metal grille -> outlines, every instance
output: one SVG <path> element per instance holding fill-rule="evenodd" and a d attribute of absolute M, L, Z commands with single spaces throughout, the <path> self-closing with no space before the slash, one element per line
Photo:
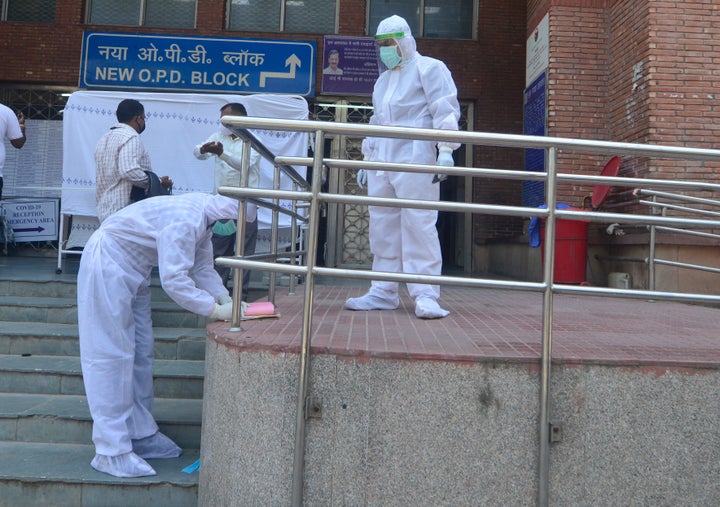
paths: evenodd
<path fill-rule="evenodd" d="M 439 38 L 472 39 L 473 33 L 473 4 L 472 0 L 425 0 L 425 11 L 423 36 L 427 38 Z"/>
<path fill-rule="evenodd" d="M 369 213 L 366 206 L 344 204 L 342 208 L 343 240 L 340 258 L 341 265 L 370 265 L 372 261 L 369 242 Z M 361 144 L 363 139 L 353 138 L 346 138 L 344 156 L 343 158 L 350 160 L 362 160 Z M 345 171 L 345 178 L 343 188 L 343 193 L 353 195 L 367 195 L 367 190 L 361 190 L 356 181 L 357 171 Z"/>
<path fill-rule="evenodd" d="M 123 26 L 144 26 L 168 28 L 195 28 L 196 0 L 125 0 L 121 2 L 114 0 L 92 0 L 89 23 L 94 24 L 116 25 Z"/>
<path fill-rule="evenodd" d="M 74 90 L 25 89 L 21 88 L 0 88 L 0 102 L 11 108 L 15 111 L 22 111 L 26 118 L 38 120 L 62 120 L 62 112 L 67 102 L 68 97 L 63 95 L 69 93 Z"/>
<path fill-rule="evenodd" d="M 55 18 L 55 0 L 8 0 L 7 9 L 7 16 L 6 21 L 37 22 L 54 22 Z"/>
<path fill-rule="evenodd" d="M 229 30 L 248 31 L 275 32 L 279 30 L 280 25 L 281 5 L 281 0 L 231 0 L 229 8 Z"/>
<path fill-rule="evenodd" d="M 230 0 L 229 7 L 228 30 L 274 32 L 280 31 L 296 33 L 335 33 L 336 0 Z"/>
<path fill-rule="evenodd" d="M 328 223 L 328 231 L 338 231 L 337 238 L 333 239 L 336 235 L 328 233 L 328 241 L 338 241 L 335 246 L 337 253 L 335 260 L 336 265 L 349 266 L 369 266 L 372 261 L 368 238 L 369 216 L 366 206 L 344 204 L 339 207 L 337 221 L 339 225 Z M 350 103 L 340 101 L 336 103 L 321 102 L 312 104 L 310 116 L 313 120 L 367 124 L 373 112 L 371 104 L 363 102 Z M 362 160 L 361 148 L 362 138 L 345 137 L 333 139 L 339 151 L 337 157 L 352 160 Z M 345 193 L 355 195 L 366 195 L 366 191 L 359 188 L 356 181 L 357 171 L 353 170 L 349 170 L 338 173 L 337 186 Z"/>
<path fill-rule="evenodd" d="M 144 26 L 152 27 L 181 28 L 195 28 L 196 0 L 147 0 L 146 14 Z"/>
<path fill-rule="evenodd" d="M 471 39 L 473 35 L 474 17 L 473 13 L 475 0 L 396 0 L 392 1 L 382 0 L 370 0 L 370 9 L 368 33 L 375 34 L 380 21 L 396 13 L 407 21 L 414 36 L 418 37 L 429 38 Z"/>
<path fill-rule="evenodd" d="M 284 31 L 295 33 L 314 33 L 335 34 L 335 24 L 336 0 L 286 0 L 285 23 Z"/>
<path fill-rule="evenodd" d="M 380 21 L 392 15 L 398 15 L 405 19 L 410 27 L 411 31 L 414 36 L 422 36 L 420 29 L 420 14 L 421 0 L 396 0 L 392 1 L 380 0 L 370 0 L 369 34 L 375 34 Z"/>
<path fill-rule="evenodd" d="M 324 104 L 313 103 L 311 107 L 310 115 L 310 119 L 317 121 L 336 121 L 335 112 L 336 110 L 333 104 Z"/>
<path fill-rule="evenodd" d="M 141 0 L 126 0 L 119 2 L 116 0 L 92 0 L 90 16 L 90 24 L 120 25 L 129 26 L 140 26 L 140 20 Z"/>

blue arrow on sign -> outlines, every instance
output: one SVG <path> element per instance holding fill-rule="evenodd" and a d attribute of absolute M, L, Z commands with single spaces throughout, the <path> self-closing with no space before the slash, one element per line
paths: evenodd
<path fill-rule="evenodd" d="M 14 233 L 25 232 L 35 232 L 39 233 L 45 230 L 43 227 L 39 226 L 38 227 L 32 228 L 13 228 Z"/>

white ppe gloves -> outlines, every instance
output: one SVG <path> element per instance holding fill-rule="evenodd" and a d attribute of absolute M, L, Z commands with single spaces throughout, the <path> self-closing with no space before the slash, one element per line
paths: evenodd
<path fill-rule="evenodd" d="M 216 303 L 212 312 L 208 317 L 215 320 L 231 321 L 232 317 L 233 304 L 232 299 L 226 296 L 231 301 L 219 304 Z M 241 317 L 245 316 L 245 312 L 247 307 L 247 302 L 241 302 Z"/>
<path fill-rule="evenodd" d="M 454 166 L 454 160 L 452 156 L 452 148 L 448 146 L 440 146 L 437 161 L 437 165 L 441 166 L 450 167 Z"/>
<path fill-rule="evenodd" d="M 452 148 L 444 145 L 439 147 L 437 161 L 438 166 L 450 167 L 454 166 L 454 160 L 452 156 Z M 447 179 L 447 175 L 441 174 L 436 174 L 433 179 L 433 183 L 441 182 Z"/>
<path fill-rule="evenodd" d="M 356 178 L 358 186 L 361 190 L 365 189 L 367 185 L 367 171 L 364 169 L 360 169 L 357 173 Z"/>

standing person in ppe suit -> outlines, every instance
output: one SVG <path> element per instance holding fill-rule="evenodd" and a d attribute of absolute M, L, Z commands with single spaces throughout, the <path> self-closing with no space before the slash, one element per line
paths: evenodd
<path fill-rule="evenodd" d="M 374 87 L 373 96 L 374 114 L 369 123 L 380 125 L 457 130 L 460 113 L 456 88 L 450 72 L 443 62 L 419 54 L 408 23 L 395 14 L 379 23 L 376 37 L 381 59 L 387 68 L 379 77 Z M 378 271 L 428 275 L 441 275 L 442 257 L 436 225 L 438 211 L 404 208 L 369 206 L 369 241 L 374 258 L 372 269 Z M 362 147 L 364 158 L 368 161 L 447 166 L 454 165 L 452 153 L 460 144 L 438 143 L 437 150 L 434 142 L 407 139 L 365 138 Z M 374 197 L 439 200 L 439 187 L 437 175 L 377 170 L 360 171 L 358 177 L 361 188 L 367 179 L 368 196 Z M 398 282 L 373 281 L 369 292 L 360 297 L 347 299 L 344 307 L 351 310 L 391 310 L 399 307 Z M 407 283 L 409 294 L 415 301 L 415 313 L 418 318 L 432 319 L 445 317 L 450 313 L 439 306 L 440 288 L 436 285 Z"/>
<path fill-rule="evenodd" d="M 213 319 L 230 320 L 232 316 L 232 300 L 214 268 L 211 238 L 215 220 L 237 218 L 238 202 L 227 197 L 197 193 L 149 198 L 124 208 L 105 219 L 100 227 L 89 239 L 82 254 L 78 275 L 78 319 L 82 372 L 88 403 L 93 421 L 93 440 L 97 452 L 91 464 L 96 470 L 118 477 L 140 477 L 157 473 L 144 459 L 176 458 L 183 452 L 171 439 L 159 432 L 151 411 L 154 397 L 152 372 L 154 339 L 152 329 L 149 284 L 151 270 L 157 265 L 163 290 L 182 308 Z"/>

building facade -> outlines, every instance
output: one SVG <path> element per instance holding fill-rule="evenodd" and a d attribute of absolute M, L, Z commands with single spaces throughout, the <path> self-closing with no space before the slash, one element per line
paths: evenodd
<path fill-rule="evenodd" d="M 240 0 L 138 0 L 132 3 L 109 0 L 0 0 L 0 102 L 25 113 L 30 119 L 60 120 L 64 94 L 79 89 L 83 35 L 89 31 L 121 33 L 316 42 L 318 55 L 323 55 L 325 36 L 365 37 L 373 34 L 379 20 L 395 12 L 409 19 L 421 53 L 444 61 L 454 75 L 463 109 L 462 129 L 522 135 L 524 128 L 523 94 L 526 87 L 526 44 L 544 19 L 548 28 L 546 134 L 550 136 L 712 148 L 720 121 L 714 107 L 717 97 L 714 81 L 720 72 L 716 43 L 720 30 L 719 7 L 712 1 L 671 2 L 652 0 L 510 0 L 501 2 L 412 0 L 393 2 L 366 0 L 270 1 Z M 468 224 L 463 217 L 440 214 L 445 268 L 477 274 L 537 278 L 540 266 L 539 253 L 527 249 L 526 219 L 476 214 Z M 367 264 L 366 218 L 362 210 L 350 210 L 325 226 L 326 253 L 323 263 L 352 266 Z M 647 278 L 640 266 L 610 259 L 631 255 L 641 257 L 648 240 L 642 233 L 609 238 L 593 228 L 590 232 L 591 251 L 611 260 L 591 261 L 587 279 L 602 286 L 607 271 L 630 271 L 639 288 Z M 334 121 L 367 122 L 370 98 L 366 95 L 325 94 L 321 85 L 325 60 L 317 57 L 315 88 L 308 96 L 311 118 Z M 452 178 L 443 184 L 443 198 L 491 204 L 519 205 L 524 201 L 521 181 Z M 716 180 L 713 164 L 679 163 L 675 161 L 623 160 L 619 175 Z M 477 147 L 458 154 L 459 162 L 477 167 L 524 170 L 524 150 Z M 676 256 L 692 253 L 711 263 L 716 241 L 665 236 L 661 241 Z M 560 171 L 599 174 L 608 158 L 567 153 L 559 157 Z M 328 154 L 350 158 L 359 156 L 359 139 L 330 139 L 325 149 Z M 581 208 L 592 189 L 581 186 L 560 187 L 558 200 Z M 606 205 L 637 212 L 636 202 L 626 189 L 612 191 Z M 663 279 L 669 288 L 683 288 L 685 276 L 674 270 Z M 355 185 L 349 177 L 329 181 L 341 192 Z"/>

